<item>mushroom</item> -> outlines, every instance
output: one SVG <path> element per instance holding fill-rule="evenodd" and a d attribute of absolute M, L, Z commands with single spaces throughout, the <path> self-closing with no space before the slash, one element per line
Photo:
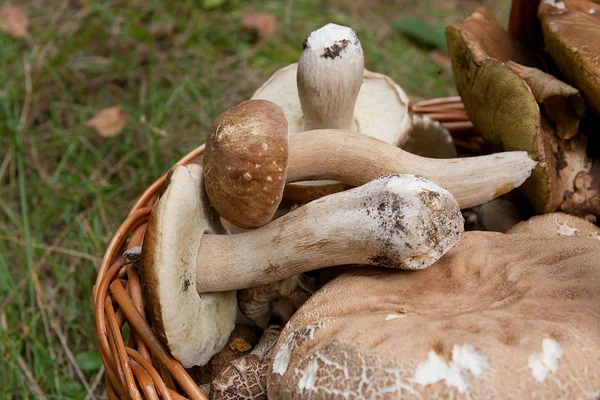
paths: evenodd
<path fill-rule="evenodd" d="M 201 293 L 243 289 L 271 283 L 301 273 L 325 267 L 348 264 L 382 265 L 392 268 L 418 269 L 428 267 L 460 239 L 464 222 L 455 198 L 446 190 L 421 177 L 410 175 L 385 175 L 359 187 L 325 197 L 305 205 L 256 230 L 234 235 L 203 235 L 190 251 L 194 256 L 184 261 L 196 268 L 196 290 Z M 197 170 L 200 166 L 190 166 Z M 171 221 L 176 227 L 177 221 Z"/>
<path fill-rule="evenodd" d="M 530 174 L 535 163 L 523 152 L 509 152 L 477 157 L 441 160 L 420 157 L 369 136 L 334 129 L 310 131 L 291 136 L 288 145 L 285 118 L 282 109 L 267 100 L 249 100 L 226 111 L 215 123 L 207 139 L 204 160 L 206 189 L 211 202 L 222 217 L 236 225 L 245 228 L 261 226 L 270 221 L 281 199 L 283 184 L 311 180 L 332 179 L 355 187 L 364 184 L 382 175 L 404 173 L 422 175 L 450 191 L 456 198 L 462 209 L 486 202 L 519 186 Z"/>
<path fill-rule="evenodd" d="M 257 343 L 260 337 L 260 330 L 256 327 L 240 324 L 236 324 L 234 329 L 228 339 L 227 343 L 221 351 L 213 356 L 207 364 L 203 366 L 195 366 L 188 371 L 198 385 L 209 384 L 213 379 L 221 374 L 230 364 L 234 360 L 244 355 L 249 354 L 252 349 Z"/>
<path fill-rule="evenodd" d="M 257 346 L 248 354 L 231 361 L 229 366 L 218 376 L 211 382 L 211 400 L 237 399 L 262 400 L 267 400 L 267 373 L 270 360 L 272 356 L 272 350 L 281 331 L 281 325 L 273 324 L 268 327 L 264 332 Z"/>
<path fill-rule="evenodd" d="M 600 54 L 600 4 L 584 0 L 557 2 L 545 0 L 540 5 L 538 11 L 538 17 L 541 23 L 546 49 L 552 56 L 558 67 L 567 80 L 581 91 L 589 107 L 600 115 L 600 64 L 597 59 Z"/>
<path fill-rule="evenodd" d="M 457 152 L 452 137 L 447 129 L 446 129 L 437 121 L 433 120 L 427 116 L 423 117 L 418 115 L 413 115 L 413 129 L 411 133 L 410 138 L 403 148 L 410 153 L 424 157 L 435 158 L 457 158 Z"/>
<path fill-rule="evenodd" d="M 237 306 L 235 291 L 198 295 L 196 288 L 196 260 L 198 245 L 205 234 L 220 234 L 224 232 L 218 221 L 218 216 L 209 206 L 203 187 L 202 168 L 197 165 L 176 166 L 170 170 L 163 186 L 160 197 L 150 216 L 142 247 L 142 262 L 141 277 L 146 307 L 154 328 L 173 356 L 186 368 L 205 364 L 224 347 L 235 325 Z"/>
<path fill-rule="evenodd" d="M 531 176 L 520 188 L 539 214 L 560 209 L 576 213 L 600 213 L 600 208 L 595 209 L 592 198 L 581 193 L 591 185 L 583 183 L 578 197 L 573 194 L 579 191 L 574 185 L 577 175 L 583 181 L 596 179 L 592 173 L 592 163 L 587 157 L 585 151 L 585 138 L 580 135 L 573 137 L 578 130 L 579 119 L 583 111 L 581 100 L 575 89 L 542 72 L 525 66 L 535 64 L 521 47 L 510 37 L 487 9 L 478 7 L 473 14 L 459 25 L 450 25 L 446 31 L 457 87 L 469 116 L 475 126 L 487 140 L 501 146 L 505 150 L 526 150 L 538 163 Z"/>
<path fill-rule="evenodd" d="M 326 197 L 295 210 L 259 229 L 234 235 L 225 235 L 216 214 L 209 204 L 204 187 L 202 166 L 192 164 L 175 166 L 168 175 L 161 195 L 151 214 L 142 248 L 142 281 L 149 314 L 156 332 L 172 354 L 185 367 L 204 364 L 224 347 L 234 326 L 238 309 L 235 290 L 271 283 L 303 272 L 334 265 L 357 263 L 411 269 L 427 268 L 460 239 L 463 222 L 457 202 L 448 191 L 422 178 L 410 175 L 381 177 L 361 187 Z"/>
<path fill-rule="evenodd" d="M 523 212 L 513 201 L 505 198 L 497 198 L 477 207 L 476 213 L 478 221 L 481 225 L 482 230 L 488 231 L 505 232 L 523 220 L 522 216 Z"/>
<path fill-rule="evenodd" d="M 429 269 L 418 271 L 394 271 L 379 269 L 356 269 L 337 278 L 322 288 L 298 310 L 283 330 L 274 349 L 272 363 L 268 373 L 268 396 L 275 399 L 338 398 L 388 398 L 392 399 L 443 398 L 465 399 L 594 398 L 600 388 L 600 295 L 600 242 L 581 238 L 541 238 L 526 234 L 511 235 L 488 232 L 466 232 L 462 241 Z"/>
<path fill-rule="evenodd" d="M 282 107 L 288 120 L 290 134 L 317 129 L 334 129 L 349 130 L 366 134 L 395 145 L 402 145 L 407 141 L 412 127 L 409 99 L 405 92 L 387 76 L 365 70 L 363 53 L 360 41 L 356 33 L 350 28 L 330 23 L 309 34 L 302 44 L 303 48 L 299 62 L 278 70 L 251 98 L 268 100 Z"/>
<path fill-rule="evenodd" d="M 392 79 L 387 76 L 364 69 L 364 55 L 358 35 L 351 28 L 330 23 L 309 34 L 302 43 L 302 52 L 298 63 L 290 65 L 277 71 L 253 94 L 252 99 L 263 99 L 271 101 L 282 107 L 288 119 L 290 134 L 317 129 L 339 129 L 363 133 L 395 145 L 401 146 L 408 140 L 412 127 L 410 102 L 405 92 Z M 343 186 L 338 182 L 326 180 L 317 182 L 300 182 L 287 185 L 295 198 L 317 198 L 320 192 L 334 193 L 343 190 Z"/>
<path fill-rule="evenodd" d="M 303 274 L 299 274 L 271 284 L 263 285 L 238 291 L 238 302 L 241 312 L 258 326 L 264 329 L 267 325 L 270 318 L 274 316 L 281 318 L 283 323 L 286 323 L 292 315 L 315 291 L 315 285 L 308 277 Z"/>
<path fill-rule="evenodd" d="M 528 220 L 520 223 L 511 228 L 507 233 L 526 233 L 535 236 L 551 238 L 555 237 L 566 236 L 585 237 L 600 240 L 600 228 L 584 219 L 563 213 L 559 212 L 535 216 Z"/>

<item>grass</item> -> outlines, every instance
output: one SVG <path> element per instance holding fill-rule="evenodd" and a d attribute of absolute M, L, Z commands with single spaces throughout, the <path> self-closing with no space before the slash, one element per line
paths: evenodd
<path fill-rule="evenodd" d="M 369 69 L 391 75 L 415 100 L 456 94 L 450 69 L 434 62 L 429 50 L 402 36 L 391 24 L 398 17 L 421 18 L 440 26 L 464 18 L 475 5 L 474 1 L 379 1 L 367 2 L 297 0 L 293 1 L 191 0 L 171 2 L 160 0 L 110 0 L 105 2 L 30 0 L 24 7 L 31 19 L 30 36 L 19 40 L 0 33 L 0 276 L 0 398 L 28 398 L 36 395 L 54 399 L 105 397 L 101 365 L 97 351 L 91 291 L 104 249 L 138 195 L 180 157 L 202 142 L 214 118 L 224 110 L 245 99 L 275 70 L 297 60 L 301 41 L 307 33 L 330 21 L 353 26 L 360 34 Z M 84 124 L 98 109 L 120 104 L 131 116 L 121 135 L 104 139 Z M 239 23 L 242 16 L 257 9 L 274 12 L 281 24 L 272 36 L 256 44 L 252 33 Z M 505 19 L 509 2 L 489 2 L 496 14 Z M 174 23 L 172 32 L 159 32 Z M 210 3 L 218 4 L 214 9 L 206 9 Z"/>

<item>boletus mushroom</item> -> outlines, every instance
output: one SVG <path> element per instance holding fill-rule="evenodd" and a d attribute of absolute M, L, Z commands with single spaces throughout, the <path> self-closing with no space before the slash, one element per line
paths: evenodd
<path fill-rule="evenodd" d="M 330 266 L 355 263 L 414 269 L 427 268 L 460 240 L 463 228 L 463 219 L 455 199 L 449 192 L 424 178 L 408 175 L 384 176 L 360 187 L 323 198 L 293 211 L 259 229 L 234 235 L 225 235 L 217 214 L 210 206 L 205 190 L 202 167 L 192 164 L 186 166 L 176 165 L 169 173 L 161 195 L 150 217 L 142 248 L 142 280 L 149 314 L 155 329 L 172 354 L 186 367 L 206 364 L 211 357 L 222 349 L 234 327 L 237 311 L 236 290 L 275 282 L 303 272 Z"/>
<path fill-rule="evenodd" d="M 546 1 L 541 2 L 537 13 L 541 24 L 546 49 L 551 55 L 562 73 L 570 83 L 581 91 L 589 107 L 600 115 L 600 64 L 598 60 L 600 53 L 600 4 L 590 1 L 582 0 Z"/>
<path fill-rule="evenodd" d="M 248 100 L 226 111 L 216 120 L 207 139 L 204 160 L 206 190 L 212 204 L 224 219 L 242 228 L 258 227 L 270 221 L 282 198 L 284 183 L 315 180 L 332 179 L 348 185 L 359 186 L 386 174 L 411 174 L 420 175 L 435 182 L 449 191 L 455 196 L 461 208 L 466 208 L 486 202 L 519 186 L 530 174 L 535 164 L 524 152 L 508 152 L 476 157 L 452 159 L 431 159 L 418 156 L 369 136 L 333 129 L 302 132 L 288 138 L 286 118 L 281 108 L 266 100 Z"/>
<path fill-rule="evenodd" d="M 282 107 L 289 122 L 289 130 L 292 135 L 303 131 L 319 129 L 337 129 L 366 134 L 395 145 L 403 145 L 408 138 L 412 127 L 411 114 L 408 97 L 402 89 L 387 76 L 369 71 L 364 68 L 364 57 L 361 43 L 355 31 L 351 28 L 330 23 L 309 34 L 302 43 L 302 52 L 298 63 L 290 65 L 275 72 L 271 78 L 255 92 L 252 98 L 269 100 Z M 288 184 L 288 189 L 295 198 L 315 198 L 323 192 L 329 194 L 344 190 L 343 183 L 330 180 L 323 180 L 316 182 L 299 182 Z"/>
<path fill-rule="evenodd" d="M 547 213 L 560 208 L 570 213 L 585 214 L 590 213 L 595 214 L 600 213 L 592 199 L 583 193 L 596 179 L 591 162 L 586 155 L 585 138 L 577 134 L 581 117 L 585 108 L 577 90 L 541 71 L 531 67 L 536 65 L 536 60 L 508 35 L 490 12 L 484 8 L 478 8 L 471 16 L 458 25 L 450 25 L 446 30 L 448 45 L 457 87 L 471 121 L 486 139 L 508 151 L 526 150 L 538 163 L 531 176 L 520 188 L 538 213 Z M 577 176 L 581 182 L 580 190 L 575 183 Z"/>
<path fill-rule="evenodd" d="M 396 271 L 377 269 L 355 269 L 331 281 L 306 302 L 284 328 L 275 347 L 268 377 L 268 396 L 273 399 L 310 399 L 379 398 L 399 399 L 436 398 L 473 399 L 596 398 L 600 385 L 600 290 L 600 241 L 579 238 L 541 238 L 526 234 L 504 234 L 488 232 L 466 232 L 462 241 L 429 269 L 418 271 Z"/>
<path fill-rule="evenodd" d="M 211 400 L 237 399 L 256 400 L 267 400 L 267 374 L 270 361 L 272 357 L 272 351 L 281 331 L 282 324 L 270 324 L 263 334 L 260 340 L 254 349 L 248 354 L 231 361 L 229 365 L 217 376 L 213 380 L 211 384 Z"/>
<path fill-rule="evenodd" d="M 423 117 L 415 114 L 413 117 L 413 128 L 409 139 L 402 149 L 410 153 L 424 157 L 435 158 L 457 158 L 457 152 L 452 137 L 447 129 L 442 126 L 438 121 L 433 120 L 427 116 Z"/>
<path fill-rule="evenodd" d="M 255 92 L 251 98 L 268 100 L 282 107 L 288 120 L 290 135 L 305 131 L 320 129 L 338 129 L 363 133 L 395 145 L 402 145 L 408 139 L 412 126 L 408 95 L 387 76 L 364 70 L 364 56 L 360 41 L 355 31 L 350 28 L 330 23 L 309 34 L 301 45 L 303 49 L 299 61 L 275 72 L 271 78 Z"/>
<path fill-rule="evenodd" d="M 356 188 L 324 197 L 307 204 L 257 229 L 234 235 L 203 235 L 195 247 L 196 258 L 190 261 L 196 268 L 196 289 L 201 293 L 243 289 L 271 283 L 305 272 L 331 266 L 351 264 L 381 265 L 392 268 L 418 269 L 428 267 L 460 240 L 464 222 L 455 198 L 446 190 L 420 176 L 408 175 L 385 175 Z"/>

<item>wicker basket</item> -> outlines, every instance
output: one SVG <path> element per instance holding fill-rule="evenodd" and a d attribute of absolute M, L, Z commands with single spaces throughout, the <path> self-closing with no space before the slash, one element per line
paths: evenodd
<path fill-rule="evenodd" d="M 147 189 L 133 206 L 129 214 L 112 239 L 103 258 L 93 293 L 96 315 L 96 326 L 102 360 L 105 367 L 107 389 L 110 399 L 159 399 L 203 399 L 207 398 L 180 363 L 172 358 L 146 319 L 139 275 L 134 264 L 135 260 L 125 258 L 124 251 L 141 245 L 149 216 L 156 201 L 158 192 L 166 176 L 162 176 Z M 441 122 L 452 133 L 460 157 L 485 153 L 482 138 L 475 133 L 459 97 L 450 97 L 420 102 L 413 106 L 413 112 Z M 203 144 L 181 159 L 178 164 L 201 163 L 204 148 Z M 126 323 L 131 327 L 129 341 L 125 341 L 122 328 Z"/>

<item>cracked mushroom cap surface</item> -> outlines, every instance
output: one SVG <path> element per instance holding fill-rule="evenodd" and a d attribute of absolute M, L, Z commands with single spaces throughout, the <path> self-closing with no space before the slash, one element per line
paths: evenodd
<path fill-rule="evenodd" d="M 354 113 L 355 123 L 353 127 L 356 131 L 369 135 L 386 142 L 401 146 L 408 140 L 412 126 L 411 113 L 409 109 L 410 102 L 405 92 L 392 79 L 385 75 L 365 70 L 363 80 L 356 102 Z M 278 105 L 283 109 L 288 120 L 290 134 L 295 134 L 304 131 L 304 119 L 299 97 L 297 83 L 297 76 L 298 64 L 294 63 L 275 72 L 253 95 L 251 99 L 263 99 L 271 101 Z"/>
<path fill-rule="evenodd" d="M 281 108 L 272 102 L 264 100 L 249 100 L 233 107 L 221 114 L 214 123 L 206 142 L 206 148 L 203 159 L 205 186 L 210 202 L 224 219 L 241 228 L 256 228 L 268 223 L 273 217 L 282 199 L 287 173 L 288 145 L 288 126 L 286 118 Z"/>
<path fill-rule="evenodd" d="M 578 136 L 574 137 L 579 125 L 579 119 L 583 111 L 580 97 L 568 85 L 541 71 L 523 65 L 535 66 L 537 62 L 516 42 L 507 33 L 489 10 L 479 6 L 474 13 L 461 23 L 449 25 L 446 34 L 457 88 L 472 122 L 485 139 L 501 146 L 505 151 L 526 150 L 532 158 L 539 162 L 530 177 L 520 188 L 539 213 L 553 212 L 560 207 L 567 193 L 575 191 L 573 184 L 575 175 L 582 171 L 588 171 L 591 165 L 585 154 L 585 141 Z M 561 135 L 573 138 L 569 140 L 561 140 Z"/>
<path fill-rule="evenodd" d="M 587 103 L 596 113 L 600 114 L 600 63 L 598 59 L 600 55 L 600 4 L 584 0 L 568 0 L 560 2 L 546 0 L 541 3 L 538 10 L 538 17 L 541 23 L 546 50 L 550 53 L 560 70 L 567 80 L 581 91 Z"/>
<path fill-rule="evenodd" d="M 196 262 L 199 244 L 204 233 L 224 233 L 218 221 L 218 216 L 210 206 L 203 186 L 202 169 L 199 165 L 192 164 L 187 166 L 178 165 L 172 168 L 168 174 L 159 199 L 150 216 L 142 247 L 141 281 L 146 307 L 155 331 L 174 357 L 186 368 L 198 365 L 204 365 L 225 346 L 230 334 L 234 329 L 237 310 L 236 292 L 232 291 L 199 295 L 196 290 Z"/>
<path fill-rule="evenodd" d="M 429 269 L 418 271 L 392 271 L 357 269 L 335 279 L 322 288 L 296 313 L 283 330 L 274 351 L 273 362 L 268 374 L 268 394 L 271 399 L 411 398 L 497 399 L 520 398 L 587 398 L 600 390 L 600 279 L 600 242 L 581 238 L 539 238 L 521 234 L 510 235 L 490 232 L 467 232 L 461 242 Z"/>
<path fill-rule="evenodd" d="M 589 238 L 600 240 L 600 228 L 594 224 L 582 218 L 559 212 L 535 216 L 526 221 L 522 221 L 514 226 L 506 232 L 510 234 L 515 233 L 525 233 L 537 236 L 552 238 L 553 237 L 567 236 Z"/>

